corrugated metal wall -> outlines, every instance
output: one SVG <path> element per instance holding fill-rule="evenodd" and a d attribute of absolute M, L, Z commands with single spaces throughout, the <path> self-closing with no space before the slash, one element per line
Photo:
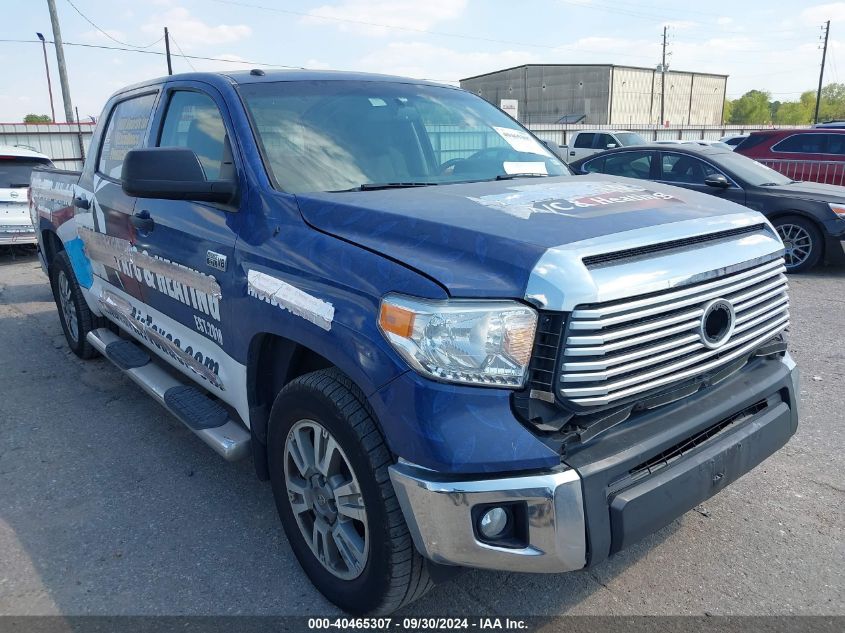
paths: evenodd
<path fill-rule="evenodd" d="M 83 156 L 87 155 L 95 124 L 89 122 L 76 124 L 0 124 L 0 145 L 19 145 L 29 147 L 50 157 L 58 168 L 73 170 L 82 170 Z"/>
<path fill-rule="evenodd" d="M 635 125 L 660 123 L 661 88 L 662 74 L 651 69 L 604 65 L 527 65 L 461 81 L 461 86 L 498 106 L 502 99 L 517 99 L 519 103 L 519 120 L 524 123 L 554 123 L 567 115 L 586 115 L 584 123 L 594 125 L 611 124 L 623 127 Z M 726 81 L 726 77 L 671 71 L 666 73 L 664 120 L 673 125 L 720 125 Z"/>

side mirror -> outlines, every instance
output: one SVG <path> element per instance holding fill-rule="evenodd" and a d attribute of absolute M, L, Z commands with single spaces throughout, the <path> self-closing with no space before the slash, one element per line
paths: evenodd
<path fill-rule="evenodd" d="M 232 180 L 207 180 L 199 160 L 192 150 L 185 148 L 163 147 L 130 150 L 126 155 L 122 166 L 121 179 L 122 188 L 127 195 L 134 197 L 179 200 L 193 200 L 223 203 L 231 203 L 236 191 L 236 183 Z"/>
<path fill-rule="evenodd" d="M 726 177 L 721 174 L 713 174 L 706 177 L 704 183 L 709 186 L 719 188 L 728 188 L 730 184 Z"/>
<path fill-rule="evenodd" d="M 617 144 L 615 143 L 608 143 L 606 146 L 607 149 L 612 149 L 617 147 Z"/>

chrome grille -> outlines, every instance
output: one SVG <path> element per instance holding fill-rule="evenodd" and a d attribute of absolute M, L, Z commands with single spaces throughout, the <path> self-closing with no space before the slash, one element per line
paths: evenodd
<path fill-rule="evenodd" d="M 563 399 L 579 406 L 599 406 L 625 399 L 686 379 L 713 371 L 752 351 L 787 328 L 789 323 L 787 285 L 783 260 L 779 258 L 742 271 L 705 282 L 649 295 L 605 303 L 576 307 L 572 313 L 567 329 L 560 372 L 559 393 Z M 715 350 L 705 346 L 698 333 L 706 303 L 718 298 L 728 300 L 735 310 L 735 328 L 726 343 Z"/>

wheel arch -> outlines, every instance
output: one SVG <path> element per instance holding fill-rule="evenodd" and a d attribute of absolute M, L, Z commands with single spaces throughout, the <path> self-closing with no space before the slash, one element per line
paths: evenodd
<path fill-rule="evenodd" d="M 56 232 L 51 229 L 44 229 L 41 234 L 42 240 L 44 261 L 49 268 L 56 254 L 65 250 L 64 245 Z"/>
<path fill-rule="evenodd" d="M 253 456 L 257 476 L 264 481 L 269 477 L 266 449 L 270 412 L 277 395 L 290 382 L 303 375 L 323 369 L 335 368 L 342 372 L 366 397 L 367 391 L 364 387 L 368 378 L 362 374 L 363 369 L 355 365 L 354 360 L 345 356 L 340 352 L 331 358 L 302 343 L 274 332 L 262 332 L 253 336 L 248 347 L 247 360 L 247 400 L 249 408 L 250 426 L 253 442 Z"/>
<path fill-rule="evenodd" d="M 767 214 L 767 219 L 774 225 L 776 221 L 785 217 L 796 216 L 802 219 L 809 221 L 819 233 L 820 237 L 821 259 L 824 260 L 827 254 L 826 251 L 827 247 L 825 238 L 825 228 L 813 213 L 805 210 L 793 208 L 784 208 Z"/>

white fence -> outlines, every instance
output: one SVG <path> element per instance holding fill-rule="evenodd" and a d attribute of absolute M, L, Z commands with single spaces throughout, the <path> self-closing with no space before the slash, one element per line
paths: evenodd
<path fill-rule="evenodd" d="M 88 149 L 95 125 L 89 122 L 63 124 L 18 124 L 4 123 L 0 124 L 0 145 L 21 146 L 29 148 L 47 155 L 59 169 L 81 170 L 85 155 L 87 155 Z"/>
<path fill-rule="evenodd" d="M 651 125 L 635 125 L 626 127 L 614 125 L 527 124 L 527 127 L 541 139 L 553 142 L 559 145 L 567 144 L 572 133 L 582 130 L 615 130 L 626 129 L 637 133 L 644 137 L 646 141 L 669 140 L 716 140 L 728 134 L 743 134 L 759 130 L 774 129 L 770 126 L 737 126 L 733 125 L 713 126 L 681 126 L 663 127 Z M 807 126 L 778 126 L 778 129 L 795 129 Z"/>
<path fill-rule="evenodd" d="M 845 162 L 808 160 L 768 159 L 756 159 L 761 163 L 779 172 L 788 178 L 795 180 L 816 182 L 837 185 L 845 185 Z"/>

